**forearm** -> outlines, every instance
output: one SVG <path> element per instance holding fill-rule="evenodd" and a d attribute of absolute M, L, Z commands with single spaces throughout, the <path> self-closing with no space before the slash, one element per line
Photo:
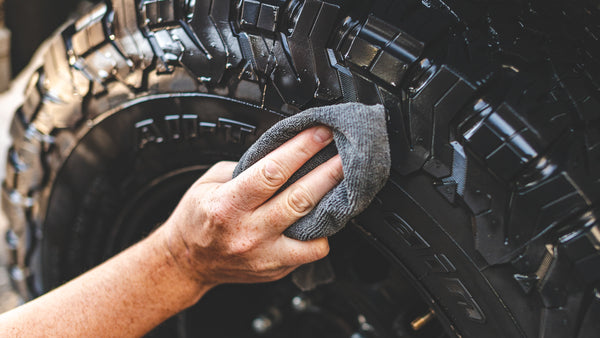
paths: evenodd
<path fill-rule="evenodd" d="M 171 316 L 194 304 L 209 288 L 196 280 L 192 280 L 179 269 L 165 244 L 165 226 L 146 239 L 106 262 L 74 280 L 31 302 L 0 316 L 0 331 L 3 336 L 71 336 L 75 337 L 88 336 L 141 336 Z"/>
<path fill-rule="evenodd" d="M 213 286 L 225 283 L 253 283 L 273 281 L 282 278 L 299 266 L 323 258 L 329 251 L 328 241 L 324 238 L 303 242 L 284 237 L 283 231 L 310 211 L 327 192 L 337 185 L 344 175 L 339 155 L 321 165 L 280 193 L 276 194 L 294 172 L 333 140 L 332 132 L 324 127 L 315 127 L 301 133 L 280 147 L 232 180 L 235 162 L 222 162 L 212 167 L 189 189 L 165 225 L 143 241 L 69 283 L 39 298 L 0 317 L 0 336 L 58 336 L 62 337 L 141 336 L 168 318 L 194 304 Z"/>

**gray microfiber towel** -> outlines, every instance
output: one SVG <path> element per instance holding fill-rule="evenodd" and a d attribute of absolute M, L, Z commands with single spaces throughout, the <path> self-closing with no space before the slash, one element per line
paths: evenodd
<path fill-rule="evenodd" d="M 241 158 L 234 172 L 235 177 L 300 132 L 313 126 L 322 125 L 328 126 L 333 130 L 334 142 L 317 154 L 292 176 L 283 189 L 338 153 L 341 155 L 344 177 L 340 184 L 328 193 L 310 213 L 289 227 L 283 234 L 295 239 L 306 240 L 330 236 L 341 230 L 350 219 L 364 210 L 383 187 L 389 176 L 391 163 L 385 109 L 382 105 L 369 106 L 358 103 L 348 103 L 336 105 L 312 108 L 285 119 L 276 124 L 259 138 Z M 321 281 L 329 281 L 332 277 L 314 271 L 331 271 L 331 268 L 305 268 L 298 271 L 303 271 L 304 276 L 294 276 L 294 280 L 303 280 L 301 289 L 310 289 Z"/>

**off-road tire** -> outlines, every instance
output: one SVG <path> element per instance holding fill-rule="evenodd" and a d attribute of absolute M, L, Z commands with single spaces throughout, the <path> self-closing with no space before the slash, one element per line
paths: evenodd
<path fill-rule="evenodd" d="M 168 173 L 186 176 L 185 182 L 192 181 L 207 166 L 221 159 L 235 159 L 270 125 L 307 107 L 344 102 L 383 103 L 388 110 L 393 169 L 389 182 L 368 210 L 351 224 L 404 270 L 450 333 L 467 337 L 593 337 L 600 332 L 600 224 L 597 219 L 600 194 L 600 4 L 597 0 L 579 1 L 391 0 L 369 1 L 272 0 L 256 1 L 113 0 L 104 2 L 54 36 L 43 64 L 30 81 L 23 106 L 16 113 L 10 129 L 14 142 L 9 152 L 6 179 L 2 187 L 2 206 L 11 223 L 6 238 L 11 250 L 10 275 L 25 300 L 49 290 L 105 259 L 107 254 L 126 245 L 135 230 L 113 226 L 136 195 L 152 193 L 154 179 L 169 183 Z"/>

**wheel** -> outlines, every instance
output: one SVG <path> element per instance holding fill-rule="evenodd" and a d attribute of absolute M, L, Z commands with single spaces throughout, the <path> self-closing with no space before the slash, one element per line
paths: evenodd
<path fill-rule="evenodd" d="M 302 294 L 286 280 L 265 285 L 225 286 L 215 290 L 194 307 L 156 329 L 155 335 L 205 336 L 376 337 L 593 337 L 600 329 L 600 225 L 597 219 L 600 188 L 600 67 L 598 46 L 600 9 L 597 1 L 376 0 L 370 1 L 313 0 L 159 1 L 114 0 L 99 3 L 91 12 L 57 33 L 45 55 L 45 63 L 30 81 L 23 106 L 16 112 L 11 128 L 13 139 L 1 200 L 11 226 L 6 236 L 12 255 L 10 270 L 13 282 L 25 299 L 35 297 L 78 275 L 144 236 L 167 217 L 186 188 L 215 161 L 236 159 L 273 123 L 308 107 L 344 102 L 383 103 L 387 109 L 393 171 L 388 183 L 368 209 L 331 240 L 335 283 Z"/>

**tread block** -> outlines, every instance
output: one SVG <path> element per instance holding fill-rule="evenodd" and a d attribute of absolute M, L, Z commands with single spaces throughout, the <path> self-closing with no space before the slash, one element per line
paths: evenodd
<path fill-rule="evenodd" d="M 587 283 L 591 283 L 600 280 L 600 269 L 596 268 L 600 265 L 600 229 L 595 218 L 591 213 L 587 213 L 581 220 L 586 223 L 587 227 L 581 230 L 577 230 L 572 233 L 565 235 L 560 238 L 560 246 L 563 251 L 574 264 L 579 273 Z M 595 225 L 589 226 L 590 223 Z"/>
<path fill-rule="evenodd" d="M 9 222 L 9 227 L 14 231 L 18 233 L 24 233 L 27 223 L 27 219 L 25 209 L 21 206 L 15 203 L 16 198 L 11 196 L 11 191 L 7 189 L 3 186 L 1 190 L 2 209 L 4 213 L 7 217 Z"/>
<path fill-rule="evenodd" d="M 42 94 L 42 104 L 33 122 L 38 130 L 45 130 L 44 134 L 49 135 L 55 127 L 61 128 L 72 126 L 70 118 L 75 115 L 81 114 L 81 103 L 83 99 L 75 89 L 70 66 L 67 61 L 67 52 L 65 42 L 59 34 L 54 40 L 45 56 L 45 63 L 41 77 L 40 93 Z M 55 117 L 48 115 L 44 115 L 50 110 L 55 110 L 57 114 Z M 69 121 L 60 119 L 65 116 L 69 116 Z"/>
<path fill-rule="evenodd" d="M 424 43 L 405 33 L 400 30 L 397 35 L 392 42 L 388 44 L 385 48 L 386 51 L 398 58 L 407 63 L 412 63 L 418 60 L 422 53 L 424 48 Z"/>
<path fill-rule="evenodd" d="M 41 160 L 41 152 L 42 142 L 34 138 L 29 138 L 28 143 L 22 147 L 13 148 L 9 151 L 8 158 L 8 167 L 12 167 L 10 171 L 13 176 L 13 183 L 12 187 L 13 191 L 23 196 L 27 196 L 33 191 L 39 189 L 42 185 L 44 177 L 44 169 Z"/>
<path fill-rule="evenodd" d="M 138 29 L 137 14 L 136 2 L 131 1 L 127 0 L 112 0 L 112 7 L 115 15 L 114 22 L 114 31 L 117 38 L 121 38 L 134 32 Z"/>
<path fill-rule="evenodd" d="M 16 188 L 16 182 L 17 168 L 15 168 L 15 166 L 10 163 L 10 159 L 11 155 L 9 149 L 9 154 L 7 155 L 7 159 L 9 164 L 6 165 L 5 175 L 4 182 L 4 186 L 6 189 L 13 190 Z"/>
<path fill-rule="evenodd" d="M 359 102 L 369 105 L 374 105 L 381 104 L 381 99 L 378 91 L 378 87 L 371 81 L 361 75 L 355 74 L 353 77 L 356 89 L 358 101 Z"/>
<path fill-rule="evenodd" d="M 44 56 L 44 67 L 41 76 L 40 91 L 43 96 L 43 103 L 52 102 L 59 102 L 63 104 L 77 102 L 81 102 L 81 97 L 73 93 L 73 84 L 70 70 L 70 66 L 67 62 L 67 52 L 65 43 L 60 35 L 53 40 L 49 50 Z"/>
<path fill-rule="evenodd" d="M 67 103 L 47 101 L 40 110 L 40 120 L 42 115 L 50 117 L 51 124 L 46 124 L 45 133 L 43 134 L 50 135 L 53 128 L 66 128 L 74 126 L 83 116 L 82 109 L 79 102 Z M 36 120 L 34 123 L 36 127 L 39 126 L 38 122 L 44 122 Z"/>
<path fill-rule="evenodd" d="M 516 247 L 515 243 L 506 241 L 507 236 L 506 231 L 508 219 L 506 214 L 506 205 L 510 192 L 506 190 L 505 184 L 488 173 L 487 168 L 483 163 L 473 160 L 468 160 L 466 166 L 466 179 L 464 185 L 463 200 L 474 215 L 472 219 L 475 243 L 475 247 L 489 264 L 499 264 L 508 262 L 513 258 L 509 255 Z"/>
<path fill-rule="evenodd" d="M 456 82 L 448 90 L 440 100 L 436 101 L 433 108 L 432 125 L 432 129 L 433 137 L 430 151 L 432 156 L 425 165 L 424 169 L 436 178 L 442 178 L 452 175 L 452 179 L 458 183 L 459 181 L 459 194 L 462 194 L 466 172 L 466 158 L 463 147 L 457 142 L 451 141 L 451 129 L 453 129 L 451 122 L 464 105 L 471 97 L 475 92 L 475 88 L 457 75 L 453 74 L 456 78 Z M 440 71 L 447 71 L 444 67 Z"/>
<path fill-rule="evenodd" d="M 493 170 L 493 172 L 506 181 L 508 181 L 518 173 L 520 169 L 523 165 L 525 163 L 515 150 L 507 144 L 503 144 L 500 148 L 497 149 L 491 154 L 486 158 L 486 161 Z"/>
<path fill-rule="evenodd" d="M 340 51 L 346 60 L 358 67 L 369 70 L 374 75 L 393 86 L 399 85 L 411 63 L 417 61 L 423 50 L 424 44 L 397 28 L 373 16 L 369 16 L 362 26 L 349 34 L 345 41 L 342 41 Z"/>
<path fill-rule="evenodd" d="M 74 24 L 74 28 L 76 32 L 80 31 L 89 26 L 103 19 L 107 12 L 107 7 L 105 3 L 99 3 L 88 13 L 79 18 Z"/>
<path fill-rule="evenodd" d="M 381 49 L 381 47 L 373 44 L 366 40 L 360 37 L 356 37 L 352 42 L 348 50 L 344 55 L 345 59 L 359 67 L 366 69 L 369 67 Z"/>
<path fill-rule="evenodd" d="M 327 55 L 321 51 L 322 42 L 315 38 L 314 34 L 322 34 L 329 37 L 330 32 L 326 31 L 314 32 L 313 28 L 317 27 L 331 30 L 331 26 L 323 24 L 323 20 L 328 20 L 320 14 L 323 9 L 320 2 L 310 1 L 304 4 L 297 14 L 296 23 L 291 34 L 287 36 L 281 33 L 279 41 L 273 45 L 272 52 L 274 57 L 273 61 L 277 65 L 269 75 L 285 103 L 298 107 L 304 107 L 314 98 L 318 90 L 317 71 L 317 64 L 323 66 L 323 62 L 328 62 Z M 314 62 L 315 58 L 320 58 L 319 63 Z M 310 44 L 315 41 L 316 45 Z"/>
<path fill-rule="evenodd" d="M 264 31 L 275 32 L 279 15 L 279 7 L 271 5 L 266 4 L 262 3 L 260 8 L 260 12 L 257 19 L 256 27 L 259 29 Z"/>
<path fill-rule="evenodd" d="M 27 131 L 27 127 L 24 121 L 23 115 L 21 109 L 20 109 L 15 112 L 15 114 L 12 119 L 11 124 L 9 129 L 9 133 L 13 141 L 13 144 L 19 144 L 24 141 L 26 136 Z"/>
<path fill-rule="evenodd" d="M 480 109 L 471 120 L 461 125 L 460 131 L 467 147 L 485 160 L 496 175 L 506 181 L 512 179 L 525 165 L 538 156 L 542 149 L 539 136 L 532 132 L 524 122 L 518 117 L 516 112 L 505 103 L 501 104 L 498 108 L 494 109 L 482 101 L 475 105 L 475 109 Z"/>
<path fill-rule="evenodd" d="M 391 43 L 392 40 L 400 33 L 400 29 L 370 14 L 360 29 L 358 36 L 359 36 L 371 43 L 379 46 L 384 47 Z"/>
<path fill-rule="evenodd" d="M 377 57 L 370 68 L 370 72 L 374 75 L 386 82 L 395 87 L 398 85 L 398 79 L 402 79 L 408 69 L 408 64 L 395 57 L 384 49 Z"/>
<path fill-rule="evenodd" d="M 162 30 L 154 32 L 154 36 L 163 53 L 163 61 L 168 63 L 170 62 L 174 63 L 178 63 L 181 56 L 186 49 L 180 39 L 183 33 L 184 40 L 187 35 L 183 30 L 179 29 L 177 30 Z M 188 41 L 188 50 L 194 44 Z"/>
<path fill-rule="evenodd" d="M 504 239 L 505 237 L 502 218 L 491 210 L 477 215 L 473 219 L 474 237 L 476 249 L 481 253 L 488 263 L 492 264 L 505 263 L 509 258 L 500 259 L 510 252 L 511 248 L 504 245 L 505 243 Z"/>
<path fill-rule="evenodd" d="M 276 68 L 276 59 L 272 57 L 271 53 L 274 52 L 275 48 L 271 49 L 269 41 L 265 41 L 262 36 L 254 35 L 249 35 L 248 39 L 252 53 L 252 64 L 255 71 L 265 76 L 269 76 Z"/>
<path fill-rule="evenodd" d="M 262 33 L 274 33 L 281 14 L 280 8 L 270 3 L 264 3 L 257 1 L 241 1 L 236 9 L 236 15 L 239 25 L 246 30 L 235 37 L 229 28 L 229 2 L 213 2 L 206 0 L 197 3 L 194 18 L 190 24 L 199 37 L 198 43 L 207 50 L 207 60 L 198 63 L 198 52 L 187 55 L 188 45 L 181 39 L 186 50 L 180 62 L 194 74 L 206 81 L 217 82 L 223 75 L 207 76 L 207 72 L 214 72 L 239 65 L 243 59 L 246 63 L 240 71 L 239 78 L 251 81 L 260 81 L 261 100 L 265 106 L 281 107 L 287 103 L 290 107 L 303 106 L 316 97 L 329 101 L 337 100 L 342 96 L 337 72 L 332 68 L 326 49 L 328 38 L 335 24 L 331 19 L 339 11 L 339 6 L 313 1 L 305 3 L 296 14 L 295 26 L 289 36 Z M 220 60 L 210 50 L 210 45 L 215 46 L 223 45 L 225 49 L 223 61 L 228 62 L 219 67 Z M 208 38 L 221 37 L 220 44 L 205 43 L 204 37 Z M 202 14 L 210 10 L 211 20 L 201 20 Z M 277 90 L 264 87 L 270 81 Z M 215 30 L 215 34 L 210 34 L 210 30 Z"/>
<path fill-rule="evenodd" d="M 379 89 L 383 99 L 384 105 L 389 112 L 391 125 L 389 133 L 391 158 L 392 162 L 392 168 L 397 172 L 403 175 L 407 175 L 420 169 L 423 163 L 424 149 L 421 148 L 413 150 L 410 143 L 410 133 L 404 117 L 405 112 L 402 109 L 400 100 L 394 94 L 383 88 Z"/>
<path fill-rule="evenodd" d="M 126 57 L 135 65 L 142 69 L 144 69 L 152 64 L 152 61 L 155 56 L 148 40 L 142 33 L 138 26 L 138 12 L 135 1 L 123 0 L 112 0 L 112 12 L 107 17 L 108 30 L 110 31 L 110 38 L 123 54 Z M 131 84 L 136 87 L 141 85 L 140 81 L 136 81 Z"/>
<path fill-rule="evenodd" d="M 499 135 L 497 135 L 495 131 L 487 125 L 483 124 L 476 132 L 469 136 L 469 148 L 480 156 L 484 158 L 491 154 L 502 146 L 502 140 Z"/>
<path fill-rule="evenodd" d="M 240 44 L 236 35 L 233 31 L 230 22 L 230 1 L 213 1 L 209 15 L 210 19 L 214 22 L 221 37 L 226 56 L 226 61 L 225 68 L 237 67 L 242 61 L 243 57 L 240 48 Z"/>
<path fill-rule="evenodd" d="M 452 181 L 445 181 L 440 184 L 435 186 L 436 190 L 446 198 L 450 203 L 454 203 L 457 193 L 457 189 L 458 185 L 456 182 Z"/>
<path fill-rule="evenodd" d="M 239 22 L 240 26 L 247 28 L 248 27 L 254 27 L 257 25 L 261 8 L 261 4 L 259 1 L 249 0 L 245 0 L 241 2 L 240 16 L 240 20 Z"/>
<path fill-rule="evenodd" d="M 144 23 L 151 26 L 159 25 L 164 23 L 171 22 L 175 21 L 177 19 L 175 15 L 174 0 L 143 0 L 141 4 L 142 8 L 141 12 Z"/>
<path fill-rule="evenodd" d="M 76 55 L 83 55 L 89 51 L 92 48 L 106 41 L 105 29 L 103 20 L 107 12 L 107 8 L 105 4 L 101 3 L 95 7 L 91 12 L 76 21 L 73 27 L 75 32 L 71 37 L 72 48 Z M 62 55 L 60 59 L 66 59 L 66 55 Z"/>
<path fill-rule="evenodd" d="M 585 195 L 583 195 L 581 190 L 567 173 L 562 172 L 548 178 L 532 186 L 524 188 L 518 189 L 514 191 L 511 199 L 511 206 L 509 218 L 514 225 L 509 227 L 507 235 L 508 240 L 515 243 L 523 243 L 529 238 L 575 213 L 588 208 L 588 202 Z M 516 224 L 530 224 L 527 228 Z"/>
<path fill-rule="evenodd" d="M 30 123 L 33 117 L 37 111 L 42 99 L 40 91 L 41 81 L 41 74 L 42 70 L 39 70 L 33 74 L 29 81 L 24 93 L 25 98 L 22 106 L 20 110 L 22 114 L 23 121 L 26 123 Z"/>
<path fill-rule="evenodd" d="M 449 121 L 460 109 L 463 103 L 469 99 L 471 90 L 468 86 L 461 85 L 462 80 L 454 73 L 444 66 L 433 77 L 430 82 L 417 93 L 408 100 L 405 120 L 409 121 L 409 126 L 410 134 L 408 135 L 413 149 L 419 149 L 423 155 L 421 166 L 423 165 L 434 151 L 434 138 L 441 144 L 446 144 L 449 140 L 448 131 L 436 135 L 434 129 L 438 120 L 445 120 Z M 451 149 L 447 167 L 439 170 L 444 172 L 435 174 L 437 175 L 447 176 L 450 172 L 452 153 Z"/>
<path fill-rule="evenodd" d="M 315 54 L 315 59 L 316 71 L 319 82 L 316 98 L 327 101 L 334 101 L 340 99 L 342 95 L 340 80 L 336 70 L 332 67 L 328 49 L 327 48 L 330 32 L 332 32 L 335 26 L 335 22 L 330 18 L 337 17 L 340 7 L 327 3 L 323 3 L 309 36 L 312 48 Z"/>
<path fill-rule="evenodd" d="M 73 66 L 75 70 L 81 72 L 88 81 L 92 81 L 102 86 L 110 79 L 115 77 L 124 78 L 131 72 L 131 65 L 129 60 L 125 59 L 113 44 L 104 44 L 82 58 L 78 58 Z M 62 101 L 68 103 L 75 101 L 79 102 L 82 98 L 79 94 L 71 99 Z M 87 88 L 85 88 L 88 83 L 83 81 L 78 92 L 87 92 Z M 73 77 L 73 84 L 77 80 Z"/>
<path fill-rule="evenodd" d="M 219 80 L 223 73 L 222 69 L 209 69 L 219 67 L 214 60 L 209 58 L 205 51 L 201 50 L 191 37 L 181 28 L 177 28 L 169 30 L 169 34 L 168 38 L 171 40 L 167 46 L 167 52 L 177 48 L 176 45 L 181 44 L 181 55 L 180 59 L 182 64 L 192 72 L 202 82 L 215 82 Z M 225 62 L 224 58 L 221 62 Z"/>
<path fill-rule="evenodd" d="M 196 0 L 193 18 L 188 24 L 182 24 L 181 29 L 187 34 L 179 37 L 186 50 L 182 59 L 182 64 L 192 72 L 199 81 L 217 84 L 222 80 L 225 70 L 230 68 L 234 64 L 241 62 L 241 53 L 234 40 L 232 31 L 228 21 L 230 1 Z M 188 54 L 188 50 L 199 50 L 200 57 L 195 54 Z"/>
<path fill-rule="evenodd" d="M 70 85 L 70 76 L 66 76 L 70 70 L 70 66 L 67 61 L 67 52 L 65 42 L 62 37 L 58 36 L 52 42 L 48 51 L 44 57 L 45 64 L 44 71 L 44 87 L 54 87 L 58 83 Z M 64 96 L 69 96 L 68 94 Z"/>
<path fill-rule="evenodd" d="M 87 53 L 91 49 L 101 44 L 106 41 L 104 30 L 104 24 L 101 19 L 91 23 L 80 31 L 74 34 L 71 39 L 73 50 L 75 54 L 81 56 Z"/>
<path fill-rule="evenodd" d="M 598 253 L 598 246 L 600 243 L 600 230 L 597 224 L 587 230 L 579 230 L 573 233 L 561 237 L 560 241 L 566 253 L 572 261 L 576 261 L 594 254 Z"/>

